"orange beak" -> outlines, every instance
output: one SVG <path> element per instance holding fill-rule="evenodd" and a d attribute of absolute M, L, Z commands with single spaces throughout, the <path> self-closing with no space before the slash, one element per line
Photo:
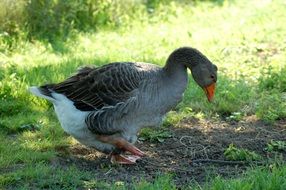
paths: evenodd
<path fill-rule="evenodd" d="M 212 83 L 212 84 L 208 86 L 203 88 L 207 96 L 209 102 L 211 102 L 214 96 L 216 83 Z"/>

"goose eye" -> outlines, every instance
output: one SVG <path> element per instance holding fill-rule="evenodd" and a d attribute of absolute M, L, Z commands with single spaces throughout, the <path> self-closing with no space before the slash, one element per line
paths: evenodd
<path fill-rule="evenodd" d="M 212 74 L 210 77 L 214 82 L 216 82 L 216 78 L 215 75 Z"/>

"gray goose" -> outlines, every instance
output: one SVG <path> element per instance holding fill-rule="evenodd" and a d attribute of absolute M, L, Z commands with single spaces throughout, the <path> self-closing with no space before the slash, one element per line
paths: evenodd
<path fill-rule="evenodd" d="M 181 100 L 188 83 L 188 79 L 187 68 L 189 68 L 195 81 L 205 92 L 209 101 L 213 99 L 217 77 L 217 67 L 209 59 L 196 49 L 189 47 L 182 47 L 172 52 L 168 58 L 164 67 L 160 67 L 154 64 L 134 62 L 118 62 L 112 63 L 99 67 L 84 67 L 78 70 L 77 74 L 57 84 L 48 84 L 38 87 L 30 87 L 29 90 L 35 95 L 46 99 L 53 103 L 56 114 L 64 131 L 71 135 L 81 143 L 88 146 L 111 155 L 111 163 L 128 164 L 135 164 L 136 160 L 142 157 L 144 153 L 133 145 L 137 139 L 137 134 L 141 128 L 160 126 L 162 119 L 166 113 L 176 106 Z M 127 150 L 131 155 L 123 154 Z"/>

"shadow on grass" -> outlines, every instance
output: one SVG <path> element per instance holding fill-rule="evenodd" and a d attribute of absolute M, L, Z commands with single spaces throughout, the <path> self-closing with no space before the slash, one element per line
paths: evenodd
<path fill-rule="evenodd" d="M 145 141 L 137 143 L 137 146 L 146 153 L 146 156 L 135 165 L 129 166 L 124 166 L 112 165 L 108 157 L 92 149 L 87 148 L 79 144 L 69 147 L 68 150 L 59 150 L 59 156 L 54 159 L 52 165 L 55 167 L 64 168 L 74 166 L 80 171 L 87 171 L 93 174 L 93 178 L 110 183 L 114 183 L 121 180 L 125 184 L 129 184 L 144 179 L 151 182 L 159 175 L 168 174 L 172 174 L 175 184 L 179 187 L 195 182 L 203 183 L 213 177 L 219 175 L 227 178 L 236 177 L 248 168 L 250 165 L 228 164 L 200 163 L 191 164 L 193 160 L 204 159 L 225 160 L 224 155 L 224 150 L 232 143 L 239 148 L 243 148 L 254 151 L 265 159 L 275 158 L 275 153 L 264 152 L 264 149 L 270 140 L 283 140 L 286 133 L 281 126 L 275 128 L 266 125 L 252 118 L 242 122 L 233 122 L 229 123 L 220 121 L 202 120 L 197 120 L 192 118 L 188 118 L 180 123 L 179 127 L 169 128 L 172 134 L 172 138 L 167 138 L 163 143 Z M 285 158 L 286 152 L 280 154 Z"/>

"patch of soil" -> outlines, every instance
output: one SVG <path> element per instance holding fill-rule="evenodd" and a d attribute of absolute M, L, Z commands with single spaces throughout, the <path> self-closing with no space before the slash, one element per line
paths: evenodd
<path fill-rule="evenodd" d="M 265 158 L 273 158 L 275 154 L 270 154 L 264 150 L 267 144 L 271 140 L 286 140 L 286 121 L 280 121 L 273 125 L 268 125 L 259 121 L 254 117 L 246 117 L 243 121 L 237 122 L 230 122 L 190 119 L 182 121 L 178 128 L 170 128 L 173 137 L 166 139 L 161 143 L 141 142 L 137 142 L 136 146 L 147 154 L 135 165 L 112 165 L 109 158 L 105 155 L 101 153 L 78 144 L 68 149 L 69 154 L 64 154 L 53 161 L 52 164 L 57 167 L 62 167 L 74 165 L 81 170 L 89 171 L 94 173 L 96 179 L 108 182 L 123 181 L 125 184 L 142 179 L 149 181 L 153 181 L 156 176 L 163 173 L 172 173 L 176 184 L 180 186 L 184 185 L 194 180 L 200 183 L 204 182 L 208 176 L 215 175 L 220 175 L 224 177 L 231 177 L 242 173 L 249 165 L 242 163 L 235 163 L 222 162 L 225 160 L 223 152 L 231 143 L 240 148 L 245 148 L 249 150 L 254 151 Z M 278 153 L 286 160 L 286 151 Z M 61 155 L 61 150 L 58 154 Z M 219 160 L 218 162 L 212 160 Z"/>

